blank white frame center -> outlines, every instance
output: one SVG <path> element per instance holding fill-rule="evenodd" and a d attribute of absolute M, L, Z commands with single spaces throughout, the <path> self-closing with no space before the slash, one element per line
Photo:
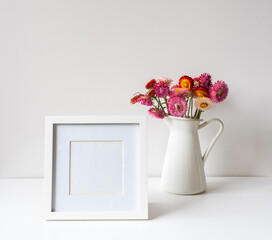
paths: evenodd
<path fill-rule="evenodd" d="M 83 140 L 81 141 L 70 141 L 69 148 L 70 153 L 69 160 L 69 195 L 124 195 L 124 142 L 121 140 Z"/>

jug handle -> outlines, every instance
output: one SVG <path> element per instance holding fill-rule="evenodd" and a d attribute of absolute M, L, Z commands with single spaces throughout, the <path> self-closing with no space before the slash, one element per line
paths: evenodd
<path fill-rule="evenodd" d="M 199 129 L 200 129 L 206 126 L 210 123 L 214 121 L 217 121 L 220 125 L 220 127 L 217 133 L 212 140 L 209 145 L 204 154 L 202 158 L 204 165 L 205 163 L 207 158 L 211 150 L 218 138 L 220 136 L 224 129 L 224 125 L 222 121 L 220 119 L 216 118 L 213 118 L 209 120 L 204 122 L 203 123 L 199 125 Z"/>

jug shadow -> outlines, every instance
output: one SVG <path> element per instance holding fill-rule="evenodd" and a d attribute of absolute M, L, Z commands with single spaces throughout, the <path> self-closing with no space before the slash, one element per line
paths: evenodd
<path fill-rule="evenodd" d="M 223 191 L 231 191 L 231 190 L 230 186 L 233 185 L 234 182 L 238 180 L 237 179 L 231 178 L 225 177 L 227 178 L 222 178 L 214 180 L 211 178 L 207 179 L 207 188 L 204 194 L 218 194 Z"/>
<path fill-rule="evenodd" d="M 176 199 L 172 202 L 152 202 L 148 204 L 149 208 L 149 219 L 152 220 L 153 220 L 160 217 L 165 216 L 179 210 L 179 209 L 189 207 L 189 208 L 192 207 L 191 205 L 197 204 L 198 201 L 200 201 L 202 200 L 198 197 L 193 198 L 194 195 L 172 195 L 176 197 Z M 197 195 L 198 196 L 201 194 Z"/>
<path fill-rule="evenodd" d="M 231 187 L 237 179 L 228 178 L 224 179 L 208 179 L 207 183 L 207 187 L 206 191 L 201 193 L 189 195 L 178 195 L 162 192 L 159 194 L 164 194 L 168 200 L 164 202 L 151 202 L 148 204 L 149 210 L 149 220 L 153 220 L 160 217 L 165 216 L 181 208 L 192 207 L 208 197 L 208 195 L 220 194 L 223 192 L 232 192 L 235 190 Z M 169 201 L 169 197 L 174 200 Z"/>
<path fill-rule="evenodd" d="M 149 219 L 152 220 L 160 217 L 171 213 L 184 206 L 182 203 L 177 203 L 173 204 L 169 203 L 153 202 L 148 204 L 149 212 Z"/>

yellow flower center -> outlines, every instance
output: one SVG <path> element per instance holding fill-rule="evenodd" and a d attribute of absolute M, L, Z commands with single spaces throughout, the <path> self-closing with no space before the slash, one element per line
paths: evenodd
<path fill-rule="evenodd" d="M 206 97 L 207 95 L 207 93 L 201 90 L 197 90 L 199 91 L 196 91 L 196 95 L 199 97 Z"/>
<path fill-rule="evenodd" d="M 200 107 L 204 109 L 208 107 L 208 104 L 206 103 L 202 103 L 201 102 Z"/>
<path fill-rule="evenodd" d="M 188 88 L 189 86 L 188 82 L 184 82 L 183 85 L 184 88 Z"/>
<path fill-rule="evenodd" d="M 180 88 L 176 88 L 175 91 L 178 92 L 184 89 Z"/>

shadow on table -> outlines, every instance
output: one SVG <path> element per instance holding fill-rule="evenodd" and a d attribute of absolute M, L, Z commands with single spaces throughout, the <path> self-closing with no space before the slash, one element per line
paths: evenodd
<path fill-rule="evenodd" d="M 148 204 L 149 208 L 149 219 L 152 220 L 159 217 L 169 214 L 172 212 L 173 212 L 187 204 L 187 200 L 186 202 L 182 201 L 178 202 L 180 203 L 150 203 Z"/>
<path fill-rule="evenodd" d="M 211 179 L 207 179 L 207 188 L 204 194 L 219 194 L 223 191 L 224 192 L 229 191 L 233 191 L 232 187 L 235 181 L 236 183 L 237 179 L 233 178 L 224 178 L 218 179 L 215 181 L 210 178 Z"/>
<path fill-rule="evenodd" d="M 161 194 L 166 194 L 165 196 L 171 197 L 171 200 L 173 197 L 173 201 L 159 202 L 153 202 L 149 203 L 149 219 L 151 220 L 168 214 L 172 214 L 170 213 L 178 210 L 178 209 L 186 207 L 191 207 L 187 205 L 193 205 L 204 199 L 207 199 L 208 195 L 220 194 L 223 192 L 229 191 L 233 192 L 233 187 L 232 189 L 233 182 L 237 181 L 237 179 L 230 178 L 227 178 L 223 179 L 217 179 L 215 180 L 209 179 L 207 183 L 207 189 L 205 192 L 197 194 L 187 195 L 177 195 L 166 193 L 161 192 Z"/>

